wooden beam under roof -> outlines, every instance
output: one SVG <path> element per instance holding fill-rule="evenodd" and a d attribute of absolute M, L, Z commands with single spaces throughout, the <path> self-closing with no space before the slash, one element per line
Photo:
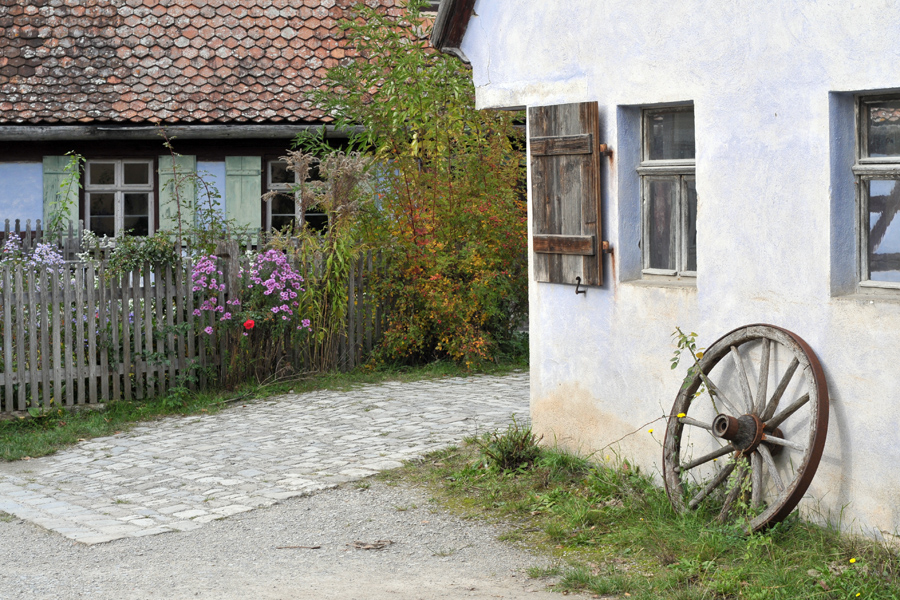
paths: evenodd
<path fill-rule="evenodd" d="M 435 22 L 431 37 L 432 46 L 443 52 L 454 54 L 465 62 L 469 62 L 460 49 L 461 43 L 469 21 L 474 11 L 475 0 L 442 0 Z"/>

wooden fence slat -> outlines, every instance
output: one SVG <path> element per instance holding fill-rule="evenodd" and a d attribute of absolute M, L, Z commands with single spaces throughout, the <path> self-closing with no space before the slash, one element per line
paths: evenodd
<path fill-rule="evenodd" d="M 109 318 L 109 288 L 104 265 L 101 261 L 97 274 L 99 297 L 99 303 L 97 312 L 99 332 L 97 336 L 99 340 L 98 348 L 99 360 L 98 373 L 100 377 L 100 400 L 104 402 L 109 401 L 109 367 L 108 363 L 110 343 Z"/>
<path fill-rule="evenodd" d="M 25 354 L 26 350 L 25 341 L 25 311 L 24 292 L 23 273 L 21 269 L 17 269 L 15 273 L 15 281 L 14 288 L 16 311 L 16 355 L 15 362 L 18 388 L 17 392 L 17 410 L 22 411 L 26 410 L 26 365 Z"/>
<path fill-rule="evenodd" d="M 132 398 L 132 373 L 136 372 L 132 360 L 132 355 L 131 350 L 132 344 L 131 329 L 132 311 L 133 307 L 130 283 L 130 273 L 125 272 L 121 275 L 120 282 L 120 289 L 122 300 L 122 364 L 123 368 L 122 377 L 123 392 L 124 398 L 129 402 Z"/>
<path fill-rule="evenodd" d="M 155 395 L 155 386 L 158 382 L 158 378 L 156 366 L 153 356 L 154 349 L 152 293 L 153 289 L 151 285 L 151 267 L 149 263 L 143 264 L 143 286 L 144 332 L 144 361 L 146 373 L 146 398 L 153 398 Z"/>
<path fill-rule="evenodd" d="M 142 335 L 143 325 L 143 295 L 141 289 L 141 271 L 137 267 L 132 273 L 132 278 L 130 287 L 133 303 L 132 309 L 133 315 L 133 354 L 135 378 L 135 395 L 138 400 L 145 398 L 145 382 L 148 376 L 146 372 L 146 362 L 143 355 Z"/>
<path fill-rule="evenodd" d="M 219 344 L 218 355 L 218 360 L 215 364 L 219 365 L 219 381 L 221 385 L 225 385 L 227 374 L 227 369 L 225 363 L 227 359 L 227 336 L 226 332 L 217 326 L 221 313 L 214 311 L 210 311 L 210 324 L 214 332 L 218 331 Z M 224 310 L 227 306 L 225 303 L 225 291 L 220 287 L 217 293 L 217 306 Z M 217 279 L 217 284 L 221 286 L 223 284 L 228 272 L 228 264 L 221 267 L 223 277 Z M 221 259 L 217 259 L 217 266 L 222 264 Z M 276 358 L 276 365 L 278 364 Z"/>
<path fill-rule="evenodd" d="M 163 299 L 169 294 L 166 288 L 165 271 L 158 265 L 153 265 L 154 279 L 154 288 L 155 300 L 153 314 L 155 318 L 154 328 L 155 348 L 156 357 L 155 361 L 157 377 L 158 396 L 165 396 L 167 390 L 166 363 L 160 358 L 165 356 L 165 337 L 164 333 L 165 313 L 169 309 Z"/>
<path fill-rule="evenodd" d="M 76 266 L 75 271 L 75 330 L 75 338 L 73 341 L 76 351 L 75 356 L 76 361 L 75 370 L 77 386 L 75 402 L 79 405 L 84 404 L 86 400 L 85 382 L 86 376 L 84 354 L 85 337 L 84 326 L 86 316 L 85 311 L 84 286 L 84 271 L 80 266 Z"/>
<path fill-rule="evenodd" d="M 0 406 L 0 410 L 14 411 L 13 388 L 13 374 L 14 358 L 12 316 L 15 295 L 11 284 L 10 271 L 9 265 L 2 265 L 3 303 L 3 367 L 5 375 L 4 380 L 5 406 Z M 9 221 L 6 220 L 6 232 L 8 236 Z"/>
<path fill-rule="evenodd" d="M 120 278 L 114 276 L 107 271 L 107 278 L 109 289 L 109 325 L 111 333 L 110 347 L 112 360 L 109 369 L 112 380 L 111 400 L 117 401 L 121 399 L 121 371 L 122 359 L 120 354 L 121 350 L 119 328 L 119 320 L 127 310 L 127 306 L 123 306 L 124 302 L 120 303 L 122 296 L 121 289 L 119 288 Z"/>
<path fill-rule="evenodd" d="M 53 308 L 50 302 L 49 275 L 46 269 L 41 269 L 39 276 L 39 286 L 41 290 L 41 301 L 39 305 L 41 325 L 40 330 L 40 364 L 42 395 L 42 403 L 45 408 L 49 408 L 51 402 L 50 375 L 51 369 L 50 362 L 50 323 L 49 314 Z M 32 301 L 32 306 L 36 305 Z"/>
<path fill-rule="evenodd" d="M 195 353 L 196 348 L 195 344 L 196 334 L 194 319 L 194 298 L 192 280 L 191 274 L 193 266 L 192 261 L 188 259 L 183 268 L 179 270 L 184 273 L 185 283 L 184 287 L 186 300 L 186 316 L 188 324 L 186 328 L 187 344 L 187 357 L 186 368 L 190 370 L 189 377 L 189 388 L 193 391 L 197 389 L 196 376 L 197 355 Z"/>
<path fill-rule="evenodd" d="M 365 286 L 366 290 L 365 299 L 365 333 L 366 339 L 365 349 L 366 355 L 372 351 L 373 343 L 373 317 L 371 289 L 371 285 L 373 269 L 373 255 L 370 249 L 366 254 Z"/>
<path fill-rule="evenodd" d="M 174 329 L 175 323 L 174 312 L 180 302 L 176 304 L 177 293 L 174 286 L 172 265 L 170 264 L 165 266 L 165 283 L 166 287 L 165 300 L 166 324 L 167 334 L 166 338 L 167 346 L 166 352 L 169 376 L 168 384 L 169 388 L 177 385 L 178 354 L 176 354 Z"/>
<path fill-rule="evenodd" d="M 88 389 L 88 403 L 93 404 L 97 403 L 97 370 L 96 366 L 97 360 L 97 336 L 96 321 L 97 307 L 95 302 L 95 298 L 93 284 L 96 279 L 96 271 L 93 262 L 88 262 L 87 266 L 86 279 L 85 284 L 90 283 L 91 287 L 86 289 L 87 306 L 86 311 L 88 335 L 87 340 L 88 349 L 87 350 L 87 370 L 89 378 L 87 389 Z"/>
<path fill-rule="evenodd" d="M 27 332 L 28 354 L 28 366 L 30 386 L 29 392 L 30 396 L 29 407 L 36 407 L 40 405 L 39 394 L 39 384 L 38 357 L 39 335 L 37 328 L 37 324 L 36 313 L 39 307 L 29 303 L 28 308 L 28 327 Z M 27 269 L 26 275 L 28 295 L 30 299 L 35 299 L 35 279 L 36 273 L 31 269 Z"/>
<path fill-rule="evenodd" d="M 64 305 L 61 311 L 61 318 L 64 319 L 64 338 L 63 342 L 65 361 L 63 366 L 65 374 L 66 398 L 66 406 L 72 406 L 75 402 L 75 390 L 74 382 L 76 378 L 75 373 L 73 355 L 75 348 L 73 334 L 73 324 L 75 317 L 72 306 L 73 302 L 73 273 L 71 267 L 65 266 Z"/>
<path fill-rule="evenodd" d="M 185 296 L 183 271 L 181 263 L 177 263 L 174 267 L 174 291 L 175 313 L 174 325 L 175 333 L 173 336 L 173 361 L 175 377 L 178 382 L 182 385 L 186 384 L 185 361 L 185 337 L 183 332 Z"/>
<path fill-rule="evenodd" d="M 355 367 L 356 343 L 356 292 L 355 261 L 352 260 L 349 271 L 348 300 L 347 318 L 348 326 L 346 360 L 346 368 L 351 369 Z"/>
<path fill-rule="evenodd" d="M 58 406 L 63 404 L 63 384 L 64 368 L 61 362 L 61 328 L 63 324 L 60 320 L 67 317 L 67 313 L 61 310 L 60 293 L 61 281 L 58 269 L 52 269 L 50 278 L 52 311 L 50 315 L 52 324 L 52 363 L 53 367 L 52 374 L 53 397 Z"/>

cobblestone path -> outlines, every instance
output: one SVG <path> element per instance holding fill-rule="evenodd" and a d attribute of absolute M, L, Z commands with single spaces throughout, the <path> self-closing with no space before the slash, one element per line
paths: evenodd
<path fill-rule="evenodd" d="M 485 376 L 370 385 L 348 392 L 325 391 L 274 397 L 209 415 L 167 419 L 138 426 L 126 433 L 84 442 L 49 457 L 0 465 L 0 510 L 87 545 L 128 537 L 196 529 L 209 522 L 400 466 L 401 462 L 458 442 L 468 435 L 507 426 L 511 415 L 529 415 L 529 380 L 526 372 L 505 376 Z"/>

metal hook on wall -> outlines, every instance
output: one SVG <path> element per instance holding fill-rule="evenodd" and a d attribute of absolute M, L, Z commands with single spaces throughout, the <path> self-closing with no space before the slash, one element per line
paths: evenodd
<path fill-rule="evenodd" d="M 585 294 L 586 296 L 586 290 L 584 289 L 580 289 L 581 280 L 581 276 L 576 276 L 575 281 L 576 279 L 576 288 L 575 293 L 578 294 Z"/>

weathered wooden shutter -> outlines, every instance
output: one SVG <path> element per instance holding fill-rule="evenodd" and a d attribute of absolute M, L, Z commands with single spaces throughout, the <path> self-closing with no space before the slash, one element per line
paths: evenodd
<path fill-rule="evenodd" d="M 600 207 L 600 174 L 599 111 L 597 102 L 529 108 L 529 123 L 531 170 L 531 197 L 533 205 L 533 233 L 534 273 L 536 281 L 575 284 L 578 276 L 584 285 L 602 285 L 602 265 Z"/>
<path fill-rule="evenodd" d="M 258 230 L 261 226 L 261 156 L 232 156 L 226 158 L 226 216 L 228 220 L 232 220 L 239 226 Z"/>
<path fill-rule="evenodd" d="M 196 202 L 196 187 L 194 179 L 190 175 L 196 174 L 196 156 L 173 155 L 161 155 L 159 159 L 159 218 L 157 222 L 157 230 L 178 231 L 178 202 L 180 204 L 182 228 L 188 228 L 194 225 L 194 209 Z M 180 185 L 177 191 L 178 201 L 176 203 L 176 175 Z"/>
<path fill-rule="evenodd" d="M 65 168 L 70 160 L 70 156 L 43 156 L 43 223 L 46 228 L 50 215 L 58 201 L 65 202 L 68 206 L 66 218 L 74 223 L 76 229 L 78 228 L 79 212 L 79 186 L 77 180 L 70 186 L 62 187 L 67 175 Z"/>

